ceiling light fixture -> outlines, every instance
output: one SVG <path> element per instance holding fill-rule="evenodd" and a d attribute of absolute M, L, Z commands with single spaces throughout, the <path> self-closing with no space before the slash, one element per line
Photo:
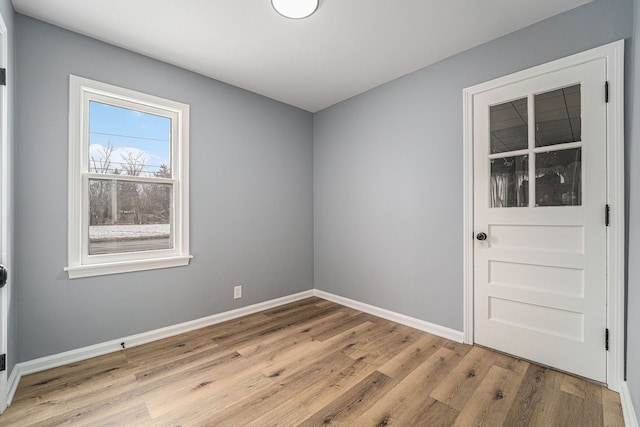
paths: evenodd
<path fill-rule="evenodd" d="M 319 0 L 271 0 L 272 6 L 277 13 L 287 18 L 294 19 L 303 19 L 313 14 L 316 10 L 318 6 Z"/>

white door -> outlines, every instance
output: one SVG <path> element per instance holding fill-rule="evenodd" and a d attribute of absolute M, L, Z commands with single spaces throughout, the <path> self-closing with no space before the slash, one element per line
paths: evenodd
<path fill-rule="evenodd" d="M 605 334 L 607 315 L 605 204 L 607 199 L 607 140 L 605 90 L 606 59 L 599 59 L 518 81 L 473 95 L 474 213 L 474 339 L 476 343 L 601 382 L 606 382 Z"/>
<path fill-rule="evenodd" d="M 0 85 L 0 287 L 0 331 L 0 354 L 5 365 L 6 363 L 7 337 L 8 291 L 4 277 L 4 267 L 8 262 L 8 210 L 9 193 L 8 176 L 7 104 L 6 86 Z M 0 67 L 5 68 L 7 63 L 7 30 L 1 15 L 0 17 Z M 0 414 L 5 410 L 7 399 L 7 372 L 5 368 L 0 373 Z"/>

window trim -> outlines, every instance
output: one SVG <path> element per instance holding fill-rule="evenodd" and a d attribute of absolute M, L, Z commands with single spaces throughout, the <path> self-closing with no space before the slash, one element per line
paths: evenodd
<path fill-rule="evenodd" d="M 189 252 L 189 112 L 190 105 L 119 87 L 70 74 L 69 121 L 68 229 L 68 265 L 64 270 L 68 272 L 70 278 L 77 278 L 188 265 L 192 257 Z M 94 101 L 168 117 L 172 120 L 171 166 L 172 176 L 170 180 L 174 187 L 172 206 L 171 226 L 174 244 L 173 248 L 144 251 L 93 255 L 89 255 L 88 225 L 88 184 L 89 178 L 109 179 L 110 175 L 91 173 L 89 167 L 89 148 L 88 137 L 90 101 Z M 156 181 L 152 178 L 139 177 L 135 181 Z M 124 176 L 121 180 L 132 180 Z"/>

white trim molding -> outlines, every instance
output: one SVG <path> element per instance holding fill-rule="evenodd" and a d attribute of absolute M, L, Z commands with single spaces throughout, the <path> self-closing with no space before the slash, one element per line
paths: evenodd
<path fill-rule="evenodd" d="M 183 103 L 76 76 L 69 75 L 69 121 L 68 220 L 68 264 L 66 268 L 70 279 L 92 276 L 188 265 L 192 257 L 189 253 L 189 134 L 190 106 Z M 169 212 L 170 247 L 155 247 L 133 251 L 120 251 L 92 254 L 90 250 L 90 182 L 106 184 L 110 181 L 114 186 L 119 182 L 164 186 L 169 188 L 170 197 L 166 207 Z M 90 161 L 91 146 L 90 111 L 93 103 L 145 115 L 160 117 L 167 121 L 169 129 L 167 175 L 161 175 L 152 170 L 122 173 L 122 169 L 115 166 L 118 162 L 107 155 L 98 161 Z M 106 165 L 110 160 L 115 165 L 111 169 L 103 164 L 103 159 Z M 117 199 L 116 190 L 109 190 L 113 199 Z M 111 214 L 113 220 L 117 223 L 116 215 Z"/>
<path fill-rule="evenodd" d="M 627 382 L 623 381 L 620 388 L 620 397 L 622 409 L 625 425 L 627 427 L 639 427 L 638 420 L 634 409 L 633 404 Z"/>
<path fill-rule="evenodd" d="M 17 390 L 20 380 L 23 374 L 21 370 L 20 364 L 16 364 L 11 372 L 8 379 L 7 390 L 6 403 L 5 408 L 9 406 L 11 403 Z"/>
<path fill-rule="evenodd" d="M 320 298 L 376 316 L 382 318 L 398 323 L 460 343 L 463 342 L 463 332 L 438 325 L 419 319 L 364 303 L 316 289 L 314 289 L 314 295 Z"/>
<path fill-rule="evenodd" d="M 607 327 L 609 331 L 609 351 L 607 355 L 607 387 L 620 393 L 623 382 L 624 330 L 624 262 L 625 255 L 624 238 L 625 221 L 624 216 L 624 86 L 624 40 L 615 42 L 471 87 L 463 90 L 464 179 L 463 267 L 464 293 L 464 343 L 474 344 L 473 281 L 474 255 L 473 234 L 474 215 L 473 208 L 474 199 L 473 192 L 473 97 L 480 93 L 554 71 L 602 58 L 606 59 L 606 78 L 609 89 L 609 101 L 607 105 L 607 203 L 611 206 L 609 227 L 607 227 Z"/>
<path fill-rule="evenodd" d="M 0 90 L 0 261 L 10 273 L 13 269 L 12 252 L 11 247 L 13 242 L 12 231 L 12 215 L 9 208 L 13 198 L 13 164 L 10 160 L 12 153 L 12 143 L 9 138 L 9 123 L 8 119 L 9 109 L 9 92 L 12 84 L 3 86 Z M 0 322 L 0 353 L 8 354 L 9 347 L 8 342 L 8 316 L 12 290 L 11 282 L 0 291 L 0 311 L 2 318 Z M 4 18 L 0 13 L 0 66 L 6 69 L 9 65 L 8 54 L 8 31 Z M 7 370 L 0 372 L 0 394 L 3 400 L 8 393 Z M 5 407 L 0 407 L 1 415 Z M 13 361 L 7 360 L 8 365 Z M 11 274 L 8 280 L 11 281 Z"/>
<path fill-rule="evenodd" d="M 625 302 L 625 220 L 624 113 L 624 40 L 603 47 L 602 55 L 607 57 L 607 80 L 609 84 L 609 101 L 607 105 L 607 203 L 611 206 L 610 219 L 607 235 L 607 324 L 609 331 L 609 351 L 607 355 L 607 384 L 610 389 L 620 392 L 624 379 L 624 348 L 625 326 L 624 320 Z"/>

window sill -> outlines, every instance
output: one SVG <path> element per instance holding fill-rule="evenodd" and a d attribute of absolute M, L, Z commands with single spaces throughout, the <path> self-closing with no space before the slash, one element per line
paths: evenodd
<path fill-rule="evenodd" d="M 63 270 L 67 271 L 70 279 L 122 273 L 174 267 L 185 266 L 189 264 L 192 254 L 185 256 L 181 256 L 162 258 L 141 260 L 117 262 L 98 264 L 67 267 Z"/>

